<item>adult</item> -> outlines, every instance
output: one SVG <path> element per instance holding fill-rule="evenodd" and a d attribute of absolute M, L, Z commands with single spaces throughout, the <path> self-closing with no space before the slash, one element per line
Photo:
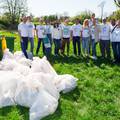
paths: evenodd
<path fill-rule="evenodd" d="M 95 14 L 94 12 L 91 16 L 91 19 L 89 21 L 89 27 L 91 28 L 93 25 L 93 21 L 97 19 L 95 19 Z"/>
<path fill-rule="evenodd" d="M 92 50 L 92 58 L 96 60 L 97 58 L 96 50 L 96 46 L 99 41 L 99 37 L 100 29 L 99 25 L 97 24 L 95 18 L 93 21 L 93 24 L 90 29 L 91 35 L 91 42 L 92 42 L 91 46 Z"/>
<path fill-rule="evenodd" d="M 56 22 L 55 21 L 54 26 L 52 33 L 52 38 L 54 42 L 55 49 L 54 50 L 54 55 L 57 56 L 59 55 L 59 51 L 61 47 L 62 31 L 61 27 L 60 27 L 58 22 Z"/>
<path fill-rule="evenodd" d="M 30 42 L 31 47 L 31 51 L 33 55 L 34 44 L 34 40 L 35 32 L 35 27 L 31 20 L 31 17 L 29 15 L 27 18 L 28 32 L 28 38 Z"/>
<path fill-rule="evenodd" d="M 46 19 L 46 26 L 45 24 L 46 34 L 50 41 L 51 47 L 53 42 L 52 39 L 52 31 L 53 27 L 48 19 L 47 21 Z"/>
<path fill-rule="evenodd" d="M 120 20 L 118 20 L 118 22 L 116 26 L 115 27 L 115 21 L 110 22 L 112 23 L 113 26 L 114 24 L 114 26 L 111 32 L 111 36 L 112 46 L 114 58 L 115 62 L 114 60 L 115 63 L 120 63 Z"/>
<path fill-rule="evenodd" d="M 28 27 L 26 23 L 27 22 L 27 18 L 25 15 L 22 19 L 22 21 L 18 26 L 18 32 L 20 37 L 21 45 L 22 52 L 23 52 L 26 58 L 28 58 L 27 50 L 28 46 Z"/>
<path fill-rule="evenodd" d="M 107 23 L 106 19 L 103 19 L 103 22 L 100 26 L 100 47 L 102 58 L 106 58 L 106 55 L 109 60 L 111 56 L 110 53 L 110 30 L 111 32 L 110 25 Z"/>
<path fill-rule="evenodd" d="M 74 49 L 74 53 L 75 55 L 80 55 L 81 54 L 81 41 L 80 40 L 81 39 L 82 25 L 80 24 L 80 20 L 78 19 L 75 20 L 75 25 L 72 26 L 73 48 Z M 77 48 L 78 47 L 78 49 Z M 77 51 L 78 50 L 78 51 Z"/>
<path fill-rule="evenodd" d="M 88 19 L 85 19 L 83 24 L 82 33 L 82 40 L 83 54 L 85 56 L 89 56 L 89 48 L 90 34 L 89 21 Z"/>
<path fill-rule="evenodd" d="M 69 26 L 69 21 L 67 18 L 67 21 L 66 19 L 63 27 L 62 30 L 62 38 L 63 36 L 62 43 L 62 48 L 61 53 L 64 55 L 66 44 L 67 46 L 67 56 L 69 56 L 70 43 L 71 31 L 71 26 Z"/>
<path fill-rule="evenodd" d="M 46 36 L 45 33 L 46 35 L 45 30 L 45 26 L 43 24 L 44 22 L 41 18 L 39 21 L 39 25 L 36 26 L 36 33 L 38 41 L 37 50 L 36 51 L 36 55 L 38 55 L 40 47 L 41 47 L 41 43 L 42 43 L 43 49 L 43 54 L 45 54 L 45 52 L 44 41 L 43 41 Z"/>

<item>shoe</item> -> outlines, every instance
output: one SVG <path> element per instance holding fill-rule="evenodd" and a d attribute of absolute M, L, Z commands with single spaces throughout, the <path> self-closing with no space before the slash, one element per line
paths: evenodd
<path fill-rule="evenodd" d="M 93 60 L 97 60 L 97 57 L 96 56 L 92 56 L 92 58 Z"/>

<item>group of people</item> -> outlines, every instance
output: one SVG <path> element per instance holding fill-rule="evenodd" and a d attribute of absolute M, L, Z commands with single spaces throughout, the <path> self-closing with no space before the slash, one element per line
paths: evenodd
<path fill-rule="evenodd" d="M 35 27 L 33 23 L 31 21 L 31 17 L 24 17 L 22 18 L 22 22 L 18 25 L 18 29 L 21 41 L 21 47 L 23 52 L 27 59 L 28 57 L 27 52 L 28 42 L 32 43 L 31 44 L 31 51 L 33 54 L 34 44 L 34 39 L 37 35 L 38 43 L 36 51 L 37 56 L 42 43 L 43 52 L 46 56 L 50 54 L 51 54 L 53 44 L 54 42 L 54 55 L 57 56 L 60 54 L 69 56 L 70 48 L 70 41 L 72 41 L 73 47 L 73 51 L 74 55 L 79 56 L 83 55 L 84 57 L 89 56 L 87 57 L 91 56 L 95 61 L 97 58 L 96 46 L 98 43 L 100 47 L 101 57 L 111 59 L 111 44 L 114 57 L 114 62 L 119 64 L 120 60 L 120 20 L 114 20 L 114 19 L 109 22 L 105 19 L 102 20 L 102 23 L 99 23 L 98 19 L 95 18 L 95 14 L 92 14 L 91 19 L 85 19 L 82 26 L 80 23 L 80 20 L 78 19 L 75 20 L 75 24 L 71 26 L 69 23 L 70 23 L 69 19 L 66 19 L 63 24 L 57 21 L 55 21 L 52 25 L 49 20 L 44 21 L 40 18 L 39 23 L 40 24 Z"/>

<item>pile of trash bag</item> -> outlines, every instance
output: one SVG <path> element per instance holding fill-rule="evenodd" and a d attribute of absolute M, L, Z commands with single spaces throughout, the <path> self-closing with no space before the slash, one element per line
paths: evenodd
<path fill-rule="evenodd" d="M 13 54 L 7 49 L 4 52 L 3 58 L 0 62 L 0 108 L 2 108 L 8 106 L 18 105 L 30 108 L 30 115 L 29 119 L 32 120 L 39 120 L 48 115 L 53 114 L 56 110 L 58 106 L 58 101 L 60 97 L 60 92 L 66 93 L 76 88 L 77 84 L 77 78 L 71 75 L 65 74 L 67 75 L 58 75 L 56 72 L 44 56 L 41 60 L 39 57 L 33 57 L 33 60 L 26 59 L 22 52 L 18 51 Z"/>

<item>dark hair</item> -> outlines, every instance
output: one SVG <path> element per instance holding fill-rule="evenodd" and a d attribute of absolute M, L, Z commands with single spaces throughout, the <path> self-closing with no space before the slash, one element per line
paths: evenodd
<path fill-rule="evenodd" d="M 54 22 L 53 26 L 55 27 L 53 28 L 58 28 L 59 26 L 59 22 Z"/>

